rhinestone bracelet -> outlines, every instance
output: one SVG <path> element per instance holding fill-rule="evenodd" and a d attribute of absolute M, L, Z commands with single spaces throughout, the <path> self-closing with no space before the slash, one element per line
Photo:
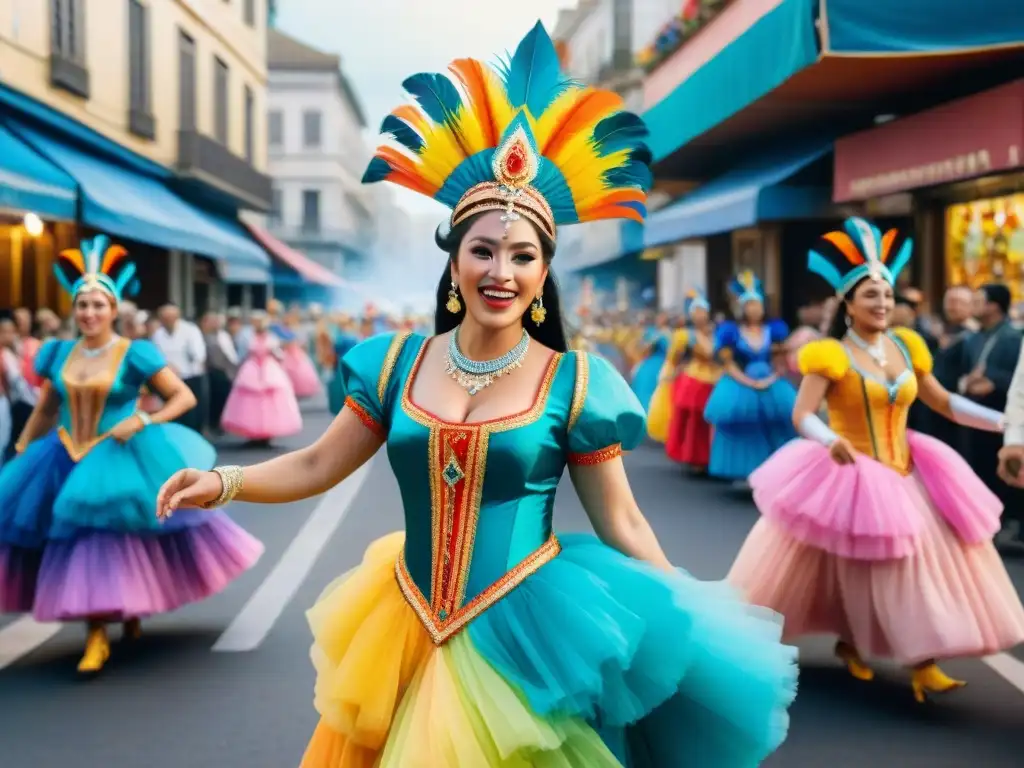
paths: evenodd
<path fill-rule="evenodd" d="M 207 509 L 212 509 L 224 506 L 232 501 L 242 489 L 244 478 L 244 470 L 241 466 L 233 465 L 215 467 L 212 471 L 221 479 L 222 487 L 220 495 L 214 500 L 203 506 Z"/>

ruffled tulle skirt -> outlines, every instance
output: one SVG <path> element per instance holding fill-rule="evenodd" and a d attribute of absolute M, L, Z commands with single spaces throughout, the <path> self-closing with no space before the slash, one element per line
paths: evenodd
<path fill-rule="evenodd" d="M 753 602 L 783 613 L 787 638 L 820 633 L 836 635 L 854 645 L 862 655 L 889 658 L 909 666 L 929 659 L 989 655 L 1024 641 L 1024 609 L 990 538 L 998 528 L 1001 504 L 954 451 L 935 439 L 911 432 L 909 439 L 915 470 L 904 477 L 870 458 L 858 457 L 855 465 L 836 466 L 823 446 L 801 440 L 784 447 L 750 477 L 762 518 L 750 533 L 728 577 Z"/>
<path fill-rule="evenodd" d="M 221 511 L 183 510 L 162 526 L 155 517 L 155 501 L 159 488 L 174 472 L 185 467 L 210 468 L 215 461 L 215 450 L 197 433 L 177 424 L 149 425 L 125 444 L 109 439 L 95 446 L 78 464 L 72 460 L 55 432 L 30 444 L 24 453 L 0 471 L 0 612 L 30 612 L 41 622 L 94 617 L 117 619 L 144 616 L 167 611 L 214 594 L 256 562 L 263 547 Z"/>
<path fill-rule="evenodd" d="M 797 435 L 791 421 L 797 392 L 787 380 L 777 379 L 767 388 L 759 390 L 741 384 L 729 376 L 722 376 L 715 386 L 705 408 L 704 418 L 714 431 L 711 447 L 708 470 L 712 476 L 737 480 L 745 479 L 774 452 Z"/>
<path fill-rule="evenodd" d="M 301 764 L 306 768 L 400 768 L 556 766 L 560 768 L 701 768 L 757 765 L 783 741 L 788 725 L 787 707 L 796 691 L 795 650 L 778 643 L 781 629 L 774 614 L 739 603 L 724 584 L 699 583 L 684 574 L 668 575 L 625 557 L 584 535 L 564 536 L 562 552 L 443 645 L 436 647 L 402 594 L 395 578 L 395 563 L 405 538 L 395 533 L 372 544 L 360 566 L 330 586 L 307 615 L 315 638 L 311 656 L 316 669 L 315 704 L 321 718 Z"/>
<path fill-rule="evenodd" d="M 647 425 L 648 436 L 656 442 L 664 444 L 668 440 L 669 428 L 673 411 L 673 393 L 675 378 L 663 378 L 659 382 L 652 397 L 648 410 Z"/>
<path fill-rule="evenodd" d="M 705 408 L 714 388 L 714 384 L 702 381 L 683 374 L 678 377 L 673 387 L 673 411 L 666 443 L 666 453 L 672 460 L 696 467 L 706 468 L 710 459 L 711 429 L 704 417 Z"/>
<path fill-rule="evenodd" d="M 321 386 L 319 376 L 311 358 L 305 349 L 296 344 L 289 344 L 284 347 L 282 365 L 292 385 L 296 398 L 307 398 L 315 396 L 320 392 Z"/>
<path fill-rule="evenodd" d="M 290 380 L 281 364 L 274 358 L 269 356 L 261 359 L 250 358 L 243 363 L 237 375 L 227 400 L 221 420 L 221 426 L 227 432 L 252 440 L 265 440 L 297 434 L 302 428 L 302 417 L 296 395 Z"/>

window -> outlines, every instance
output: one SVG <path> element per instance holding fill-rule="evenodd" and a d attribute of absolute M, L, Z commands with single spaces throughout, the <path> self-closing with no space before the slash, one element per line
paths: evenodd
<path fill-rule="evenodd" d="M 155 126 L 152 118 L 151 97 L 150 43 L 148 21 L 148 8 L 138 0 L 129 0 L 129 124 L 129 128 L 133 133 L 148 138 L 155 138 Z"/>
<path fill-rule="evenodd" d="M 51 0 L 51 45 L 53 54 L 67 60 L 80 64 L 85 64 L 84 7 L 84 0 Z"/>
<path fill-rule="evenodd" d="M 196 126 L 196 76 L 195 45 L 194 40 L 183 31 L 179 31 L 179 130 L 186 132 L 194 131 Z"/>
<path fill-rule="evenodd" d="M 272 191 L 271 211 L 270 209 L 269 217 L 271 224 L 278 225 L 282 222 L 283 214 L 283 198 L 282 191 L 275 187 Z"/>
<path fill-rule="evenodd" d="M 244 158 L 251 164 L 254 158 L 254 94 L 252 88 L 246 85 L 244 89 Z"/>
<path fill-rule="evenodd" d="M 319 232 L 320 228 L 320 192 L 317 190 L 303 190 L 302 195 L 302 229 L 306 232 Z"/>
<path fill-rule="evenodd" d="M 308 110 L 303 113 L 303 146 L 306 148 L 319 148 L 321 144 L 321 112 L 314 110 Z"/>
<path fill-rule="evenodd" d="M 271 148 L 281 148 L 284 142 L 283 117 L 282 113 L 278 110 L 273 110 L 268 113 L 268 143 Z"/>
<path fill-rule="evenodd" d="M 214 138 L 226 146 L 228 142 L 228 91 L 229 69 L 227 64 L 218 57 L 214 57 Z"/>
<path fill-rule="evenodd" d="M 246 24 L 254 28 L 256 24 L 256 0 L 244 0 L 244 20 Z"/>

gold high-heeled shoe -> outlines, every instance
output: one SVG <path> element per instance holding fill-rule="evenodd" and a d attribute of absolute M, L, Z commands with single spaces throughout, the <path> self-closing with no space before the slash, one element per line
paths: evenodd
<path fill-rule="evenodd" d="M 937 694 L 946 693 L 966 686 L 966 682 L 949 677 L 934 662 L 923 667 L 913 670 L 911 683 L 915 700 L 919 703 L 924 703 L 928 694 Z"/>
<path fill-rule="evenodd" d="M 95 673 L 100 672 L 110 656 L 110 647 L 105 627 L 97 626 L 89 629 L 84 653 L 78 665 L 78 672 L 83 673 Z"/>
<path fill-rule="evenodd" d="M 123 637 L 125 640 L 134 641 L 139 640 L 142 636 L 141 620 L 137 618 L 133 618 L 123 622 Z"/>
<path fill-rule="evenodd" d="M 837 641 L 834 651 L 837 658 L 844 662 L 850 674 L 855 678 L 862 681 L 872 681 L 874 678 L 874 672 L 861 658 L 853 646 L 843 641 Z"/>

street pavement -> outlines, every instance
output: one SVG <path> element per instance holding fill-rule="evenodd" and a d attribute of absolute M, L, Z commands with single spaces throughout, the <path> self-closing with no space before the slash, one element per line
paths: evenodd
<path fill-rule="evenodd" d="M 69 764 L 81 768 L 285 768 L 296 765 L 317 718 L 312 706 L 313 673 L 308 657 L 310 638 L 303 614 L 332 579 L 356 565 L 367 542 L 402 525 L 398 488 L 382 452 L 364 471 L 321 498 L 284 506 L 235 504 L 231 513 L 268 547 L 258 566 L 217 597 L 146 623 L 144 639 L 128 647 L 115 642 L 112 659 L 98 679 L 79 681 L 75 669 L 84 637 L 81 626 L 50 627 L 15 617 L 0 617 L 0 767 L 39 768 Z M 822 638 L 802 645 L 800 686 L 788 743 L 765 764 L 771 768 L 958 768 L 971 765 L 999 768 L 1022 765 L 1024 730 L 1024 650 L 986 662 L 971 660 L 948 663 L 949 673 L 969 680 L 967 688 L 922 706 L 914 703 L 905 671 L 884 668 L 873 683 L 856 682 L 830 657 L 831 642 Z M 654 447 L 644 447 L 626 458 L 635 492 L 671 559 L 700 578 L 722 579 L 757 513 L 749 500 L 712 481 L 689 479 Z M 250 463 L 314 440 L 330 418 L 320 407 L 311 408 L 303 434 L 269 451 L 222 445 L 221 463 Z M 562 530 L 587 530 L 587 520 L 567 481 L 556 503 L 556 526 Z M 1023 561 L 1008 565 L 1019 591 L 1024 589 Z"/>

